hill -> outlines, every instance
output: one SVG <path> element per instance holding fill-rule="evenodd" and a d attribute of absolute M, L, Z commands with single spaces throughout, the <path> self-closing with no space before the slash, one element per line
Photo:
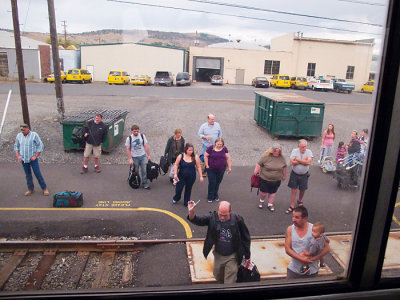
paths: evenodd
<path fill-rule="evenodd" d="M 196 37 L 196 33 L 189 33 L 169 32 L 146 30 L 127 30 L 105 29 L 96 31 L 84 32 L 76 34 L 68 34 L 67 38 L 71 43 L 76 45 L 83 44 L 125 43 L 140 42 L 142 43 L 187 48 L 194 45 L 194 41 L 197 39 L 199 42 L 199 46 L 205 46 L 216 43 L 227 42 L 228 40 L 217 36 L 205 33 L 198 33 Z M 26 37 L 46 42 L 49 38 L 49 33 L 25 32 L 21 34 Z M 64 36 L 62 33 L 58 33 L 58 38 L 64 41 Z"/>

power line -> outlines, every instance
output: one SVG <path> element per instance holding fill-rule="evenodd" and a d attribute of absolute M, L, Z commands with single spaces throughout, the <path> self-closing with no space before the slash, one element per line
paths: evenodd
<path fill-rule="evenodd" d="M 186 0 L 193 2 L 209 4 L 214 5 L 225 6 L 245 9 L 250 10 L 261 11 L 287 15 L 304 17 L 311 18 L 327 20 L 339 22 L 344 22 L 358 24 L 374 26 L 378 27 L 382 27 L 382 25 L 381 24 L 377 24 L 364 22 L 356 21 L 341 19 L 325 17 L 310 15 L 306 14 L 302 14 L 276 10 L 260 8 L 256 7 L 252 7 L 244 5 L 234 4 L 219 2 L 204 0 Z"/>
<path fill-rule="evenodd" d="M 268 19 L 241 15 L 222 13 L 213 12 L 201 10 L 192 9 L 176 7 L 151 4 L 146 3 L 132 2 L 120 0 L 109 0 L 107 1 L 135 5 L 153 7 L 160 8 L 177 10 L 195 12 L 208 14 L 212 14 L 224 16 L 235 17 L 239 18 L 255 20 L 269 22 L 273 22 L 301 26 L 311 27 L 315 28 L 326 29 L 345 32 L 360 33 L 375 35 L 380 35 L 380 33 L 374 33 L 355 30 L 345 29 L 315 25 L 306 24 L 302 23 L 291 22 L 278 20 Z"/>

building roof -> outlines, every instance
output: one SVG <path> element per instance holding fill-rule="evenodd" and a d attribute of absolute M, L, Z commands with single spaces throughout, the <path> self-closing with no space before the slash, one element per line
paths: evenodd
<path fill-rule="evenodd" d="M 374 44 L 374 39 L 357 40 L 353 41 L 345 40 L 337 40 L 331 39 L 315 38 L 299 36 L 294 36 L 294 40 L 314 41 L 320 42 L 333 43 L 355 44 L 372 45 Z"/>
<path fill-rule="evenodd" d="M 8 48 L 12 49 L 15 48 L 15 41 L 14 34 L 12 31 L 8 31 L 0 30 L 0 48 Z M 38 49 L 40 45 L 45 45 L 50 46 L 46 43 L 42 42 L 25 37 L 21 36 L 21 45 L 22 49 Z"/>
<path fill-rule="evenodd" d="M 218 43 L 209 45 L 208 47 L 213 48 L 228 48 L 233 49 L 252 50 L 259 50 L 268 51 L 268 49 L 264 47 L 254 43 L 241 41 L 240 42 L 234 41 L 229 41 L 231 42 Z"/>

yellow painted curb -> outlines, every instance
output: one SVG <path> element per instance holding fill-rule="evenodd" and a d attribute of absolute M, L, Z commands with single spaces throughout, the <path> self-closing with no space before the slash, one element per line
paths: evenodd
<path fill-rule="evenodd" d="M 177 215 L 169 211 L 160 209 L 152 208 L 141 207 L 135 208 L 78 208 L 42 208 L 22 207 L 18 207 L 14 208 L 11 207 L 7 208 L 0 208 L 0 211 L 57 211 L 149 211 L 160 212 L 170 216 L 175 219 L 180 223 L 181 223 L 185 230 L 186 236 L 188 239 L 192 238 L 192 233 L 189 225 L 184 219 Z"/>

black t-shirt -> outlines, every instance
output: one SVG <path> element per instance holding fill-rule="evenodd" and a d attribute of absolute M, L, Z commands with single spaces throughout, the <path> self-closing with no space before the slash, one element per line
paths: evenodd
<path fill-rule="evenodd" d="M 215 245 L 215 251 L 219 254 L 225 256 L 231 255 L 231 254 L 235 252 L 233 247 L 232 236 L 232 232 L 230 224 L 230 221 L 223 222 L 219 221 L 217 223 L 217 229 L 219 233 L 219 235 Z"/>

